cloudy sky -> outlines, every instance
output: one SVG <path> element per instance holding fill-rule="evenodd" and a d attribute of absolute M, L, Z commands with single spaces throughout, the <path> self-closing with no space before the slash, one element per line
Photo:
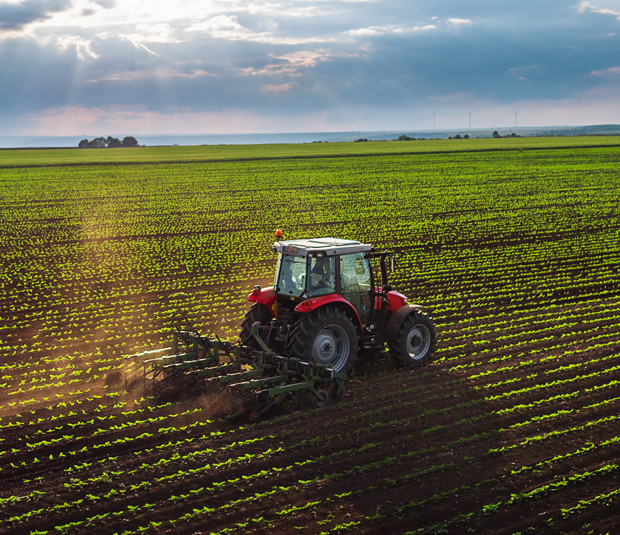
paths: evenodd
<path fill-rule="evenodd" d="M 519 126 L 533 126 L 620 123 L 620 0 L 523 0 L 516 2 L 485 0 L 0 0 L 0 135 L 73 135 L 185 133 L 237 133 L 417 129 L 433 128 L 433 112 L 437 128 L 466 128 L 471 113 L 471 127 L 501 127 L 514 125 L 516 111 Z"/>

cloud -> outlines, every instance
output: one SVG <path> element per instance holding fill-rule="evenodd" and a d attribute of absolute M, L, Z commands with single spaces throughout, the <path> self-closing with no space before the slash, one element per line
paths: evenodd
<path fill-rule="evenodd" d="M 397 34 L 402 32 L 403 28 L 396 26 L 371 26 L 371 27 L 356 29 L 358 30 L 350 30 L 345 33 L 351 36 L 370 36 L 386 34 Z"/>
<path fill-rule="evenodd" d="M 215 37 L 233 37 L 245 32 L 247 32 L 247 29 L 237 22 L 237 16 L 232 16 L 218 15 L 205 21 L 192 24 L 186 31 L 191 32 L 196 32 L 205 33 Z"/>
<path fill-rule="evenodd" d="M 514 67 L 510 68 L 505 72 L 512 74 L 518 73 L 524 71 L 526 71 L 539 68 L 541 66 L 537 65 L 530 65 L 532 66 L 520 67 Z"/>
<path fill-rule="evenodd" d="M 384 30 L 378 27 L 369 27 L 367 28 L 362 28 L 354 30 L 348 30 L 346 34 L 353 36 L 365 36 L 378 35 L 385 32 Z"/>
<path fill-rule="evenodd" d="M 129 40 L 137 46 L 142 46 L 149 52 L 155 54 L 143 44 L 146 43 L 178 43 L 182 40 L 174 36 L 174 30 L 169 24 L 165 23 L 150 24 L 150 23 L 136 24 L 133 32 L 129 33 L 119 32 L 119 37 L 125 38 Z"/>
<path fill-rule="evenodd" d="M 7 2 L 7 1 L 0 2 L 0 31 L 5 30 L 15 30 L 33 22 L 50 18 L 54 13 L 63 11 L 71 7 L 72 0 L 27 0 L 20 3 Z"/>
<path fill-rule="evenodd" d="M 612 67 L 607 69 L 599 70 L 595 70 L 590 73 L 591 75 L 598 76 L 602 76 L 611 74 L 613 74 L 611 75 L 620 74 L 620 67 Z"/>
<path fill-rule="evenodd" d="M 513 76 L 515 76 L 517 80 L 530 82 L 533 80 L 523 75 L 529 72 L 537 69 L 541 69 L 539 65 L 530 65 L 532 66 L 518 67 L 512 67 L 507 70 L 506 74 Z"/>
<path fill-rule="evenodd" d="M 336 43 L 341 40 L 333 37 L 327 37 L 319 36 L 303 38 L 285 37 L 280 37 L 265 33 L 260 34 L 251 34 L 240 37 L 236 40 L 244 40 L 250 42 L 255 42 L 265 44 L 289 46 L 325 43 Z"/>
<path fill-rule="evenodd" d="M 473 21 L 469 19 L 455 18 L 448 18 L 448 23 L 459 26 L 462 25 L 472 25 Z"/>
<path fill-rule="evenodd" d="M 209 133 L 231 134 L 236 133 L 263 133 L 292 132 L 297 130 L 306 132 L 340 130 L 352 125 L 328 124 L 325 113 L 308 113 L 293 117 L 285 116 L 276 117 L 268 115 L 253 113 L 243 109 L 231 108 L 224 111 L 208 112 L 195 112 L 188 108 L 181 108 L 169 113 L 164 113 L 143 107 L 116 107 L 108 110 L 98 107 L 61 107 L 49 109 L 28 115 L 20 127 L 19 133 L 30 135 L 45 135 L 52 131 L 57 135 L 71 135 L 100 136 L 103 132 L 119 134 L 123 132 L 136 136 L 144 134 L 160 134 L 174 132 L 180 132 L 188 134 Z"/>
<path fill-rule="evenodd" d="M 364 36 L 372 36 L 390 34 L 400 34 L 406 32 L 431 30 L 436 29 L 436 25 L 432 24 L 421 26 L 405 27 L 393 25 L 381 26 L 372 26 L 364 28 L 360 28 L 355 30 L 347 30 L 346 34 L 353 37 Z"/>
<path fill-rule="evenodd" d="M 329 124 L 373 129 L 432 123 L 415 110 L 433 104 L 438 126 L 448 126 L 449 110 L 454 109 L 455 125 L 467 117 L 462 112 L 506 105 L 514 111 L 516 101 L 557 102 L 589 93 L 589 103 L 600 97 L 595 92 L 613 91 L 616 85 L 620 40 L 606 36 L 618 32 L 617 16 L 609 10 L 598 16 L 601 5 L 617 8 L 608 0 L 594 0 L 567 8 L 563 0 L 525 0 L 518 4 L 472 0 L 463 12 L 462 2 L 451 0 L 443 3 L 403 0 L 347 2 L 343 0 L 211 0 L 199 3 L 186 0 L 135 0 L 124 2 L 105 0 L 0 0 L 0 10 L 12 6 L 36 6 L 39 14 L 51 7 L 67 6 L 64 11 L 54 11 L 19 30 L 5 28 L 0 33 L 0 134 L 21 128 L 22 123 L 55 133 L 64 118 L 79 126 L 79 110 L 92 119 L 89 127 L 123 124 L 157 131 L 209 131 L 209 121 L 231 120 L 240 129 L 243 121 L 250 127 L 301 129 L 302 117 L 314 117 L 304 128 Z M 0 19 L 15 28 L 18 17 Z"/>
<path fill-rule="evenodd" d="M 69 130 L 63 125 L 70 125 L 70 129 L 77 127 L 79 129 L 92 124 L 102 117 L 107 116 L 103 110 L 96 108 L 88 108 L 68 106 L 65 107 L 46 109 L 39 112 L 28 114 L 25 118 L 26 121 L 32 121 L 37 123 L 36 131 L 45 131 L 47 126 L 54 126 L 54 131 L 60 128 L 60 132 L 65 133 L 74 130 Z"/>
<path fill-rule="evenodd" d="M 334 55 L 328 50 L 322 48 L 317 50 L 306 50 L 278 56 L 271 55 L 272 58 L 280 61 L 276 63 L 270 63 L 260 68 L 250 67 L 241 69 L 241 74 L 246 75 L 266 75 L 270 76 L 277 75 L 301 76 L 300 70 L 314 67 L 320 62 L 333 60 Z"/>
<path fill-rule="evenodd" d="M 71 47 L 75 47 L 77 57 L 81 60 L 85 60 L 87 56 L 94 59 L 98 58 L 99 56 L 92 48 L 92 42 L 75 35 L 69 35 L 65 36 L 60 36 L 55 40 L 56 44 L 60 50 L 65 51 Z"/>
<path fill-rule="evenodd" d="M 186 32 L 199 34 L 206 37 L 230 41 L 245 41 L 276 45 L 296 45 L 331 42 L 336 42 L 337 38 L 313 35 L 309 37 L 294 37 L 280 36 L 275 33 L 280 24 L 271 20 L 267 21 L 266 25 L 271 31 L 257 32 L 253 32 L 248 28 L 239 23 L 237 15 L 218 15 L 201 22 L 194 22 L 190 27 L 186 28 Z"/>
<path fill-rule="evenodd" d="M 296 86 L 296 83 L 291 81 L 287 83 L 278 85 L 271 84 L 263 85 L 262 88 L 265 91 L 280 93 L 291 89 Z"/>
<path fill-rule="evenodd" d="M 300 51 L 275 57 L 278 59 L 284 60 L 296 68 L 305 67 L 313 67 L 322 61 L 328 61 L 333 58 L 333 53 L 326 49 L 320 49 L 316 50 Z"/>
<path fill-rule="evenodd" d="M 163 68 L 142 69 L 131 71 L 124 70 L 114 73 L 108 76 L 95 79 L 89 79 L 85 81 L 88 83 L 98 83 L 114 81 L 123 81 L 152 80 L 177 78 L 200 78 L 206 76 L 217 76 L 217 74 L 212 73 L 199 69 L 191 69 L 187 72 L 183 72 L 173 68 Z"/>
<path fill-rule="evenodd" d="M 620 12 L 611 9 L 605 8 L 598 8 L 594 6 L 588 1 L 585 0 L 580 2 L 577 8 L 577 13 L 583 13 L 589 11 L 595 13 L 604 14 L 609 15 L 616 16 L 620 22 Z"/>

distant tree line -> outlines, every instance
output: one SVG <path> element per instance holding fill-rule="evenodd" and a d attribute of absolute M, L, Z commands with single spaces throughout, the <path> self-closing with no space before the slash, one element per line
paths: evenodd
<path fill-rule="evenodd" d="M 139 146 L 138 141 L 132 136 L 125 137 L 122 141 L 109 135 L 107 138 L 101 137 L 95 138 L 91 141 L 84 139 L 80 141 L 78 147 L 81 148 L 106 148 L 129 147 L 135 147 Z"/>
<path fill-rule="evenodd" d="M 492 134 L 492 137 L 495 138 L 503 138 L 501 137 L 508 138 L 514 138 L 523 137 L 520 135 L 516 135 L 518 134 L 513 133 L 509 135 L 502 136 L 496 131 L 495 130 Z"/>

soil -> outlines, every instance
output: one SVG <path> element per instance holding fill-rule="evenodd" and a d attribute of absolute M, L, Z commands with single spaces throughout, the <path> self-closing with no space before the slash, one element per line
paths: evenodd
<path fill-rule="evenodd" d="M 195 533 L 319 533 L 323 532 L 390 533 L 579 533 L 582 525 L 593 533 L 604 533 L 618 516 L 610 515 L 609 500 L 600 500 L 570 516 L 562 511 L 617 489 L 620 470 L 600 471 L 605 466 L 615 466 L 620 455 L 620 441 L 602 445 L 618 435 L 616 387 L 596 388 L 620 379 L 612 350 L 602 349 L 562 356 L 560 364 L 555 359 L 539 362 L 548 352 L 539 352 L 531 365 L 471 379 L 474 373 L 495 371 L 501 365 L 487 362 L 473 369 L 452 370 L 454 361 L 444 360 L 419 369 L 397 369 L 385 355 L 370 355 L 349 382 L 343 402 L 318 410 L 306 396 L 290 402 L 254 425 L 242 414 L 207 420 L 214 399 L 203 396 L 163 406 L 129 403 L 143 412 L 134 414 L 98 399 L 71 407 L 35 410 L 1 421 L 23 422 L 22 426 L 3 428 L 0 464 L 4 486 L 1 498 L 18 497 L 17 501 L 4 501 L 0 511 L 6 531 L 25 534 L 49 530 L 121 534 L 147 527 L 154 532 Z M 505 394 L 554 381 L 558 384 L 521 393 Z M 527 493 L 547 485 L 549 490 L 528 498 Z M 573 476 L 590 472 L 590 476 L 558 485 Z M 525 361 L 521 358 L 501 361 L 503 367 Z M 130 400 L 132 395 L 123 393 L 117 399 Z M 501 359 L 501 350 L 488 354 Z"/>

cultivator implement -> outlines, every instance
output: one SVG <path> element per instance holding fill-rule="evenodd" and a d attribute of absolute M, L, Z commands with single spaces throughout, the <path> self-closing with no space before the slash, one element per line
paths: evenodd
<path fill-rule="evenodd" d="M 125 357 L 132 360 L 137 367 L 142 366 L 147 389 L 162 400 L 199 393 L 211 395 L 214 403 L 226 413 L 247 412 L 251 419 L 257 419 L 274 406 L 288 399 L 295 398 L 304 392 L 312 394 L 317 408 L 338 401 L 344 396 L 344 385 L 347 375 L 324 365 L 305 362 L 299 359 L 278 355 L 268 347 L 259 334 L 260 324 L 256 323 L 251 328 L 251 340 L 233 343 L 214 338 L 203 336 L 196 332 L 177 330 L 173 333 L 173 343 L 172 347 L 135 354 Z M 254 340 L 260 349 L 247 345 Z"/>

